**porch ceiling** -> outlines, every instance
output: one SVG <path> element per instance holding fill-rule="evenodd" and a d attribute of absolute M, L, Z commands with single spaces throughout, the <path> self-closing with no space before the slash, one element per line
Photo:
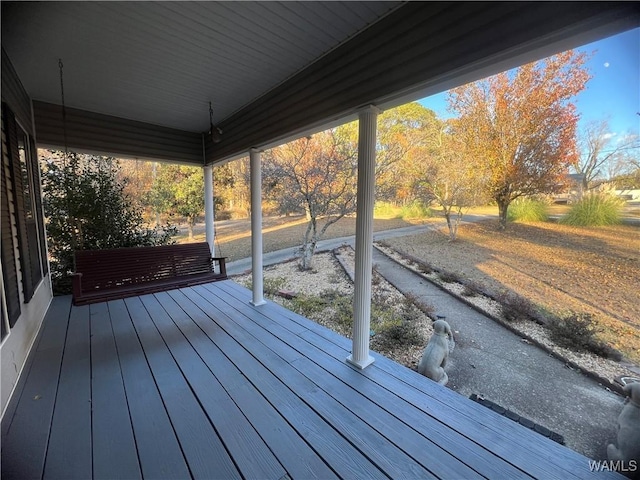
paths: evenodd
<path fill-rule="evenodd" d="M 64 65 L 65 101 L 67 106 L 193 132 L 207 131 L 209 126 L 208 102 L 212 101 L 215 123 L 220 122 L 285 80 L 378 19 L 397 6 L 400 2 L 97 2 L 2 2 L 2 42 L 27 90 L 34 100 L 57 104 L 61 101 L 58 59 L 62 58 Z"/>
<path fill-rule="evenodd" d="M 31 99 L 39 101 L 34 105 L 38 143 L 62 146 L 63 134 L 61 124 L 58 58 L 63 58 L 66 105 L 75 109 L 68 139 L 70 148 L 144 158 L 170 159 L 183 152 L 182 161 L 202 164 L 200 132 L 209 130 L 208 101 L 213 102 L 214 120 L 224 131 L 222 143 L 207 146 L 206 163 L 239 157 L 252 147 L 265 148 L 346 120 L 368 103 L 388 108 L 637 26 L 640 16 L 638 4 L 607 2 L 487 2 L 2 2 L 2 45 Z M 173 151 L 162 143 L 180 144 Z"/>

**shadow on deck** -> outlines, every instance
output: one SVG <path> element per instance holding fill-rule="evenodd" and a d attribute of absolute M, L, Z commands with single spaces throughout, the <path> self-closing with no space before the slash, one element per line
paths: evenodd
<path fill-rule="evenodd" d="M 74 308 L 69 297 L 55 297 L 17 389 L 2 422 L 2 478 L 258 478 L 262 479 L 299 478 L 586 478 L 618 475 L 590 473 L 587 459 L 377 354 L 374 365 L 361 372 L 345 363 L 352 342 L 271 302 L 259 307 L 250 306 L 250 292 L 229 280 L 210 284 Z"/>

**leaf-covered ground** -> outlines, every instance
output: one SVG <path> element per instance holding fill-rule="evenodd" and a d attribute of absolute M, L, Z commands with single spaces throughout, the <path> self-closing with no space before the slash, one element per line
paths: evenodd
<path fill-rule="evenodd" d="M 307 226 L 307 222 L 304 216 L 278 217 L 263 218 L 263 248 L 265 252 L 300 246 Z M 249 218 L 216 222 L 216 231 L 217 245 L 222 256 L 227 257 L 227 262 L 249 257 L 251 253 L 251 235 Z M 329 227 L 323 239 L 338 238 L 355 234 L 355 216 L 347 216 Z M 436 220 L 437 219 L 413 220 L 405 220 L 398 218 L 374 219 L 374 231 L 380 231 L 410 226 Z M 194 241 L 205 241 L 204 224 L 197 224 L 194 230 Z M 176 239 L 179 243 L 188 241 L 185 228 L 181 228 L 183 233 Z M 323 226 L 325 220 L 321 218 L 318 222 L 319 228 Z"/>
<path fill-rule="evenodd" d="M 423 234 L 392 239 L 387 242 L 394 249 L 421 259 L 436 269 L 454 273 L 479 284 L 495 295 L 506 290 L 515 292 L 533 301 L 541 308 L 560 315 L 572 311 L 592 313 L 602 329 L 598 336 L 637 363 L 640 363 L 640 303 L 638 299 L 638 282 L 640 278 L 640 229 L 632 226 L 585 228 L 568 227 L 551 222 L 537 223 L 511 223 L 506 231 L 498 231 L 495 220 L 461 225 L 457 242 L 449 242 L 444 228 Z"/>

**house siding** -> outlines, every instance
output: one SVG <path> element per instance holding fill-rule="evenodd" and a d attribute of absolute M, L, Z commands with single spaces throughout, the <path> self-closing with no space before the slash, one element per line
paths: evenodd
<path fill-rule="evenodd" d="M 1 83 L 2 101 L 9 105 L 15 116 L 29 135 L 34 136 L 31 107 L 31 100 L 26 92 L 15 71 L 10 61 L 8 56 L 3 48 L 1 52 Z"/>
<path fill-rule="evenodd" d="M 202 138 L 201 133 L 188 132 L 71 108 L 67 108 L 64 121 L 61 106 L 34 100 L 34 112 L 36 128 L 38 133 L 38 146 L 63 148 L 66 140 L 66 147 L 75 151 L 99 154 L 103 154 L 150 160 L 169 161 L 203 166 Z"/>
<path fill-rule="evenodd" d="M 3 49 L 2 54 L 2 132 L 1 193 L 0 204 L 1 218 L 2 306 L 3 337 L 0 346 L 1 383 L 0 388 L 0 407 L 3 415 L 23 369 L 29 353 L 36 339 L 46 312 L 52 298 L 46 258 L 46 246 L 39 169 L 35 147 L 35 135 L 31 101 L 21 83 L 6 54 Z M 29 187 L 31 216 L 27 218 L 25 206 L 25 189 Z M 22 181 L 30 183 L 28 187 Z"/>

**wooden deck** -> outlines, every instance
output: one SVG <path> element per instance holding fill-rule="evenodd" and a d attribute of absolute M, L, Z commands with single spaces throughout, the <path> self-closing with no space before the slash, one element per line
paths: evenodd
<path fill-rule="evenodd" d="M 540 478 L 583 479 L 618 475 L 590 473 L 587 459 L 379 355 L 368 369 L 359 371 L 346 364 L 350 341 L 273 303 L 258 307 L 249 305 L 250 292 L 230 280 L 184 289 L 72 308 L 70 296 L 56 298 L 49 310 L 42 332 L 2 423 L 2 478 L 252 478 L 267 479 L 296 478 Z"/>

